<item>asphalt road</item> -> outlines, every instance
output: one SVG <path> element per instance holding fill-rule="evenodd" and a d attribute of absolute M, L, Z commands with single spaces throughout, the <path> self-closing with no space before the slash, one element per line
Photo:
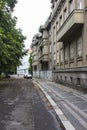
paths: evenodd
<path fill-rule="evenodd" d="M 31 80 L 21 79 L 7 79 L 9 80 L 1 81 L 0 82 L 0 130 L 61 130 L 60 125 L 52 109 L 53 108 L 48 107 L 49 105 L 43 95 L 37 87 L 33 84 Z"/>

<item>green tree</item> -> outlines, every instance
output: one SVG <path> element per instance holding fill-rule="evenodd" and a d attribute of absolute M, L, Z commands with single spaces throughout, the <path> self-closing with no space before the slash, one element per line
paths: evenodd
<path fill-rule="evenodd" d="M 21 58 L 22 58 L 24 54 L 25 56 L 26 51 L 24 49 L 24 41 L 26 38 L 27 37 L 23 36 L 22 31 L 21 29 L 17 29 L 16 27 L 17 19 L 16 17 L 12 17 L 12 13 L 16 3 L 18 2 L 15 0 L 0 0 L 0 72 L 14 72 L 16 71 L 16 67 L 21 64 L 20 59 Z"/>
<path fill-rule="evenodd" d="M 30 53 L 29 60 L 29 73 L 32 74 L 33 74 L 32 61 L 32 53 Z"/>

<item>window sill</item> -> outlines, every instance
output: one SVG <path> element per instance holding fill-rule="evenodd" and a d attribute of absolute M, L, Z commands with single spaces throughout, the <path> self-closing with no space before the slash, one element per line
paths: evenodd
<path fill-rule="evenodd" d="M 80 55 L 78 58 L 77 56 L 77 61 L 82 61 L 83 59 L 82 55 L 81 57 Z"/>

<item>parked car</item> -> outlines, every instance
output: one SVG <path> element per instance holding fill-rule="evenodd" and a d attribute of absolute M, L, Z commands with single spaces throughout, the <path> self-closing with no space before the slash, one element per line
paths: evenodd
<path fill-rule="evenodd" d="M 8 78 L 10 78 L 10 74 L 6 73 L 5 77 Z"/>
<path fill-rule="evenodd" d="M 30 74 L 26 74 L 28 75 L 24 75 L 24 78 L 28 79 L 32 79 L 32 75 Z"/>

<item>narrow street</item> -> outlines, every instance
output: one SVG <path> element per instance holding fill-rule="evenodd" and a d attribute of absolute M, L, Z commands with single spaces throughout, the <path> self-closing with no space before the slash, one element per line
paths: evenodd
<path fill-rule="evenodd" d="M 6 80 L 0 81 L 0 130 L 87 130 L 87 94 L 83 92 L 81 92 L 75 89 L 70 88 L 56 83 L 44 80 L 38 79 L 31 80 L 27 79 L 10 79 Z"/>
<path fill-rule="evenodd" d="M 34 85 L 31 80 L 21 79 L 7 79 L 9 80 L 1 81 L 0 82 L 0 130 L 62 130 L 62 128 L 60 128 L 61 124 L 58 121 L 55 114 L 53 109 L 50 105 L 46 98 L 45 99 L 44 95 L 40 90 L 37 85 Z"/>
<path fill-rule="evenodd" d="M 65 86 L 44 80 L 39 80 L 39 79 L 35 81 L 37 82 L 39 86 L 45 94 L 47 97 L 51 97 L 47 99 L 50 99 L 49 101 L 52 100 L 53 103 L 51 104 L 56 105 L 57 108 L 58 106 L 58 110 L 62 112 L 58 113 L 57 111 L 59 117 L 62 122 L 65 126 L 67 130 L 87 130 L 87 93 L 82 92 L 75 89 L 70 88 Z M 64 120 L 70 123 L 72 126 L 69 127 L 69 124 L 67 127 L 66 124 L 64 124 Z M 56 111 L 55 107 L 53 106 L 55 110 Z M 64 118 L 61 118 L 62 117 Z"/>

